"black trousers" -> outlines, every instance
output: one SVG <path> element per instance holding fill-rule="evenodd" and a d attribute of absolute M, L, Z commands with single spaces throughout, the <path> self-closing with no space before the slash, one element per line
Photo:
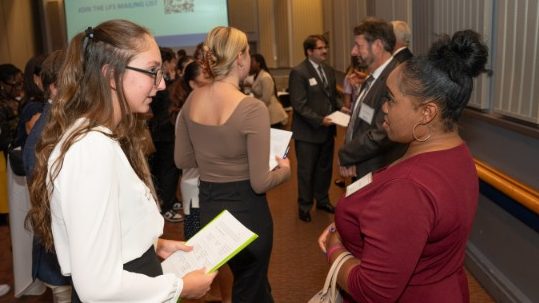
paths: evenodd
<path fill-rule="evenodd" d="M 330 203 L 328 193 L 331 182 L 333 164 L 334 138 L 332 136 L 322 143 L 312 143 L 304 141 L 295 140 L 295 146 L 297 162 L 298 194 L 298 204 L 300 210 L 306 212 L 312 208 L 313 202 L 313 197 L 316 201 L 317 205 L 323 205 Z"/>
<path fill-rule="evenodd" d="M 256 194 L 252 189 L 249 180 L 235 182 L 223 183 L 216 183 L 200 181 L 199 193 L 201 226 L 207 224 L 222 211 L 226 209 L 244 225 L 258 235 L 258 238 L 228 262 L 234 277 L 232 298 L 234 303 L 269 303 L 273 302 L 270 285 L 267 276 L 273 240 L 273 224 L 271 214 L 267 202 L 265 194 Z"/>
<path fill-rule="evenodd" d="M 190 210 L 190 214 L 189 215 L 185 215 L 184 224 L 184 238 L 186 242 L 188 240 L 201 230 L 200 221 L 200 209 L 198 208 L 193 208 L 191 204 Z"/>
<path fill-rule="evenodd" d="M 174 162 L 174 142 L 158 142 L 160 141 L 154 143 L 157 151 L 150 157 L 149 161 L 150 167 L 158 197 L 161 201 L 161 208 L 163 213 L 169 210 L 171 210 L 176 200 L 176 190 L 178 183 L 179 175 L 179 171 Z"/>
<path fill-rule="evenodd" d="M 129 262 L 124 264 L 123 269 L 130 272 L 144 274 L 151 277 L 155 277 L 163 274 L 163 273 L 160 261 L 154 250 L 154 246 L 151 246 L 142 256 Z M 80 303 L 82 302 L 78 296 L 75 287 L 73 287 L 72 294 L 72 303 Z"/>

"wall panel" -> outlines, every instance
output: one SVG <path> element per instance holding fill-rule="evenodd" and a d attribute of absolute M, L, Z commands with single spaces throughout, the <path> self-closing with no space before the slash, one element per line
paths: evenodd
<path fill-rule="evenodd" d="M 352 0 L 340 0 L 336 1 L 324 0 L 324 25 L 325 31 L 329 33 L 330 41 L 330 64 L 337 70 L 345 72 L 350 63 L 350 54 L 353 43 L 353 29 L 363 19 L 367 16 L 366 10 L 366 1 L 362 0 L 358 1 Z"/>
<path fill-rule="evenodd" d="M 48 52 L 59 49 L 66 48 L 68 43 L 66 29 L 63 0 L 43 0 L 43 18 L 41 26 L 41 32 L 43 44 Z"/>
<path fill-rule="evenodd" d="M 3 44 L 0 48 L 0 63 L 12 63 L 22 70 L 29 58 L 35 55 L 36 49 L 34 26 L 35 21 L 32 15 L 32 4 L 31 0 L 2 0 L 0 6 L 1 11 L 0 30 L 0 44 Z"/>
<path fill-rule="evenodd" d="M 257 8 L 258 14 L 258 52 L 263 55 L 266 60 L 268 67 L 272 68 L 276 67 L 275 40 L 275 34 L 274 5 L 273 0 L 258 0 L 258 4 Z"/>
<path fill-rule="evenodd" d="M 275 21 L 277 20 L 274 25 L 275 26 L 276 48 L 276 57 L 277 55 L 276 63 L 277 67 L 289 67 L 290 63 L 289 44 L 290 44 L 289 37 L 289 29 L 290 25 L 288 7 L 288 0 L 274 0 Z"/>
<path fill-rule="evenodd" d="M 439 35 L 446 34 L 452 35 L 454 32 L 465 29 L 471 29 L 481 33 L 489 49 L 493 49 L 492 32 L 493 22 L 491 17 L 493 9 L 493 0 L 479 0 L 475 1 L 459 0 L 433 0 L 433 19 L 434 41 Z M 490 91 L 491 79 L 485 73 L 474 80 L 474 90 L 469 105 L 479 109 L 487 109 L 490 105 Z M 491 61 L 492 56 L 489 56 L 489 62 Z"/>
<path fill-rule="evenodd" d="M 412 34 L 413 32 L 412 38 L 413 48 L 414 54 L 418 55 L 425 54 L 428 50 L 434 38 L 434 34 L 432 30 L 433 18 L 433 3 L 429 0 L 414 0 L 412 7 L 413 23 L 411 24 Z"/>
<path fill-rule="evenodd" d="M 412 0 L 376 0 L 374 3 L 374 15 L 387 21 L 398 20 L 402 20 L 408 22 L 411 27 L 412 19 L 411 9 L 412 7 Z"/>
<path fill-rule="evenodd" d="M 258 26 L 257 5 L 257 1 L 245 0 L 228 0 L 228 5 L 229 21 L 230 25 L 239 29 L 243 31 L 248 35 L 249 41 L 256 41 L 258 38 Z"/>
<path fill-rule="evenodd" d="M 5 1 L 0 1 L 0 64 L 6 63 L 10 62 L 10 54 L 8 40 L 9 34 L 7 31 L 7 21 L 6 19 L 8 15 L 7 11 L 9 7 L 7 7 L 9 3 Z"/>
<path fill-rule="evenodd" d="M 289 33 L 290 33 L 290 66 L 295 66 L 305 58 L 303 50 L 303 42 L 306 37 L 311 34 L 322 34 L 324 30 L 323 24 L 324 22 L 322 8 L 322 0 L 289 0 L 289 4 L 290 10 L 289 10 L 291 25 Z"/>
<path fill-rule="evenodd" d="M 495 61 L 494 80 L 493 108 L 496 113 L 520 119 L 537 124 L 539 120 L 539 75 L 537 71 L 538 66 L 539 46 L 539 6 L 536 0 L 525 0 L 519 1 L 499 0 L 497 7 L 495 17 L 497 29 L 495 48 L 497 53 Z"/>

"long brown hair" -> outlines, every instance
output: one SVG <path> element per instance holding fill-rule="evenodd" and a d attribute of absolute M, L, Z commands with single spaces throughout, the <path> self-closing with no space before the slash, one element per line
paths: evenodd
<path fill-rule="evenodd" d="M 111 20 L 80 33 L 72 39 L 66 53 L 66 58 L 57 80 L 58 94 L 51 107 L 50 116 L 36 147 L 36 164 L 30 185 L 31 208 L 27 216 L 26 222 L 33 230 L 47 249 L 52 249 L 53 243 L 51 228 L 51 220 L 50 201 L 53 190 L 53 181 L 61 171 L 65 155 L 72 145 L 97 126 L 103 126 L 111 130 L 111 134 L 106 134 L 119 143 L 134 170 L 142 181 L 147 184 L 155 195 L 147 163 L 142 151 L 141 141 L 145 121 L 132 114 L 124 94 L 122 82 L 126 67 L 133 57 L 147 48 L 146 38 L 151 36 L 148 30 L 129 21 L 121 20 Z M 119 102 L 121 121 L 114 125 L 113 92 L 110 87 L 110 82 L 117 83 L 114 91 Z M 67 130 L 73 128 L 61 144 L 59 156 L 48 169 L 49 158 L 53 150 Z M 74 123 L 81 118 L 85 118 L 85 123 Z"/>

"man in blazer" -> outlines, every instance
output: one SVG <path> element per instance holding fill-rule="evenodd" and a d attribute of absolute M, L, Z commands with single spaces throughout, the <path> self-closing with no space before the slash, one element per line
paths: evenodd
<path fill-rule="evenodd" d="M 335 127 L 327 116 L 342 107 L 337 98 L 335 73 L 333 69 L 324 63 L 328 54 L 327 40 L 321 35 L 310 35 L 305 39 L 303 46 L 306 59 L 291 70 L 289 78 L 289 87 L 290 99 L 293 110 L 292 130 L 295 141 L 298 171 L 298 193 L 299 217 L 302 221 L 311 222 L 310 211 L 315 198 L 317 208 L 332 213 L 334 209 L 329 200 L 328 192 L 331 181 L 333 160 L 334 138 L 336 131 Z"/>
<path fill-rule="evenodd" d="M 411 38 L 411 32 L 410 28 L 406 22 L 398 20 L 390 21 L 396 38 L 396 42 L 394 47 L 393 56 L 399 63 L 401 63 L 413 57 L 413 53 L 410 51 L 409 46 Z"/>
<path fill-rule="evenodd" d="M 406 151 L 406 146 L 390 141 L 383 127 L 384 115 L 381 107 L 387 98 L 387 88 L 385 82 L 390 73 L 399 63 L 391 57 L 395 42 L 395 37 L 392 26 L 383 20 L 369 17 L 358 26 L 354 28 L 354 43 L 351 56 L 356 56 L 367 65 L 369 75 L 362 85 L 360 94 L 351 109 L 352 113 L 350 123 L 347 130 L 344 144 L 339 151 L 340 173 L 344 177 L 360 178 L 366 174 L 389 164 L 401 156 Z"/>

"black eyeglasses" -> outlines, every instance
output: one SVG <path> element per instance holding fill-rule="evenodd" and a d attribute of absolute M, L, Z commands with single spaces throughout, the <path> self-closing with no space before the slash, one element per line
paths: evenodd
<path fill-rule="evenodd" d="M 161 69 L 160 68 L 152 71 L 153 70 L 147 70 L 134 67 L 130 66 L 126 66 L 126 69 L 128 69 L 142 73 L 153 77 L 154 79 L 154 86 L 157 88 L 163 79 L 163 70 Z"/>

